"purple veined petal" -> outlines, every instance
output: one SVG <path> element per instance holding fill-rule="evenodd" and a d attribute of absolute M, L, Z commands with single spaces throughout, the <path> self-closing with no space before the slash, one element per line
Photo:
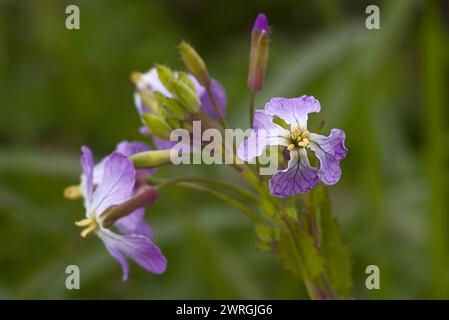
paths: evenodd
<path fill-rule="evenodd" d="M 273 116 L 277 116 L 285 121 L 290 125 L 294 125 L 298 126 L 302 129 L 307 129 L 308 114 L 314 112 L 320 112 L 320 104 L 318 100 L 311 96 L 302 95 L 304 96 L 297 98 L 287 99 L 289 98 L 272 98 L 265 106 L 266 111 Z"/>
<path fill-rule="evenodd" d="M 273 122 L 273 117 L 263 110 L 256 110 L 254 117 L 254 128 L 248 138 L 240 144 L 236 154 L 240 159 L 248 162 L 261 155 L 265 149 L 267 147 L 271 145 L 282 145 L 287 146 L 288 142 L 286 139 L 289 135 L 288 131 Z"/>
<path fill-rule="evenodd" d="M 116 221 L 114 225 L 123 233 L 127 235 L 141 235 L 150 239 L 152 238 L 153 232 L 150 226 L 146 224 L 144 220 L 145 208 L 139 208 L 130 214 Z"/>
<path fill-rule="evenodd" d="M 325 184 L 330 185 L 337 183 L 339 181 L 341 174 L 340 162 L 346 155 L 348 151 L 344 144 L 345 140 L 345 132 L 339 129 L 332 129 L 331 133 L 328 137 L 320 135 L 314 133 L 310 133 L 310 149 L 314 151 L 316 156 L 320 162 L 320 166 L 318 174 L 320 178 Z"/>
<path fill-rule="evenodd" d="M 308 159 L 306 150 L 302 148 L 300 149 L 294 149 L 290 154 L 290 158 L 287 169 L 278 172 L 269 180 L 269 186 L 271 194 L 277 197 L 286 197 L 291 195 L 304 193 L 315 187 L 319 180 L 317 169 L 311 167 Z"/>
<path fill-rule="evenodd" d="M 130 156 L 136 153 L 145 151 L 150 150 L 149 146 L 141 142 L 136 141 L 134 142 L 123 141 L 116 145 L 116 151 L 129 157 Z M 94 169 L 93 180 L 94 186 L 98 185 L 101 181 L 104 173 L 104 166 L 106 161 L 109 157 L 104 157 L 99 163 L 95 165 Z M 154 171 L 154 169 L 139 169 L 138 172 L 145 172 L 150 173 Z"/>
<path fill-rule="evenodd" d="M 104 165 L 104 174 L 93 195 L 92 206 L 90 209 L 96 213 L 97 217 L 103 213 L 108 208 L 113 205 L 121 204 L 129 199 L 133 193 L 135 181 L 136 172 L 132 163 L 127 156 L 117 152 L 113 152 L 110 156 L 106 158 Z"/>
<path fill-rule="evenodd" d="M 80 160 L 83 172 L 81 178 L 81 187 L 84 198 L 84 204 L 86 209 L 90 208 L 93 198 L 94 176 L 94 163 L 92 151 L 86 146 L 82 146 L 81 151 L 82 151 L 82 155 Z"/>
<path fill-rule="evenodd" d="M 211 91 L 220 112 L 223 117 L 226 116 L 226 112 L 227 98 L 226 93 L 222 85 L 216 80 L 212 78 L 211 85 Z M 199 97 L 201 102 L 201 106 L 202 110 L 210 115 L 213 119 L 217 120 L 218 116 L 214 108 L 210 98 L 205 88 L 201 86 L 197 91 Z"/>
<path fill-rule="evenodd" d="M 127 257 L 132 259 L 140 266 L 146 270 L 153 273 L 158 274 L 165 272 L 167 264 L 167 260 L 163 255 L 158 247 L 147 238 L 140 235 L 125 235 L 125 236 L 117 234 L 107 229 L 103 229 L 97 233 L 104 243 L 107 249 L 110 253 L 121 265 L 123 272 L 123 276 L 122 278 L 125 282 L 128 278 L 129 270 L 129 266 L 126 259 Z"/>

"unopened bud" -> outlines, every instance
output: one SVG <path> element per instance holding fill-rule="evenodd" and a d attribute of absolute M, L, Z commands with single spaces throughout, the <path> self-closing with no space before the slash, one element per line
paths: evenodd
<path fill-rule="evenodd" d="M 178 119 L 181 120 L 185 119 L 188 115 L 188 113 L 183 107 L 181 103 L 176 99 L 170 98 L 166 98 L 165 101 L 164 105 L 169 114 Z"/>
<path fill-rule="evenodd" d="M 197 91 L 196 90 L 195 86 L 193 82 L 187 73 L 180 71 L 178 77 L 179 80 L 186 85 L 191 89 L 195 91 Z"/>
<path fill-rule="evenodd" d="M 171 86 L 172 92 L 182 105 L 190 114 L 194 114 L 198 113 L 200 109 L 201 103 L 195 91 L 190 88 L 185 84 L 179 80 L 173 80 Z"/>
<path fill-rule="evenodd" d="M 160 166 L 166 164 L 170 162 L 170 148 L 165 150 L 154 150 L 146 151 L 134 154 L 129 157 L 132 162 L 136 168 L 150 168 Z"/>
<path fill-rule="evenodd" d="M 165 140 L 168 140 L 170 137 L 171 128 L 170 127 L 164 119 L 160 116 L 153 114 L 149 113 L 145 113 L 142 117 L 145 125 L 150 132 L 151 133 L 155 136 Z"/>
<path fill-rule="evenodd" d="M 193 74 L 200 84 L 206 87 L 210 85 L 211 80 L 204 62 L 195 49 L 186 42 L 182 41 L 178 48 L 179 48 L 180 53 L 185 64 L 190 73 Z"/>
<path fill-rule="evenodd" d="M 269 42 L 269 38 L 270 32 L 267 20 L 266 15 L 262 13 L 258 15 L 258 16 L 254 24 L 251 37 L 251 46 L 249 63 L 248 84 L 249 87 L 252 92 L 257 92 L 262 90 L 267 62 L 268 56 Z"/>
<path fill-rule="evenodd" d="M 157 65 L 156 68 L 158 76 L 159 79 L 165 88 L 170 91 L 171 87 L 171 83 L 175 78 L 175 77 L 172 71 L 167 67 L 163 65 Z"/>

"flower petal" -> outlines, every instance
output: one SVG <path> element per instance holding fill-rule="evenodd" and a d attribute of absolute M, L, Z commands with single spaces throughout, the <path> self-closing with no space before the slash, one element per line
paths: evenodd
<path fill-rule="evenodd" d="M 133 259 L 140 266 L 146 270 L 153 273 L 158 274 L 165 272 L 167 263 L 166 259 L 161 252 L 160 249 L 147 238 L 140 235 L 129 235 L 125 236 L 117 234 L 107 229 L 103 229 L 97 233 L 104 243 L 111 255 L 121 264 L 123 272 L 122 280 L 126 281 L 129 273 L 129 266 L 126 257 Z"/>
<path fill-rule="evenodd" d="M 328 137 L 312 133 L 310 135 L 310 147 L 315 153 L 320 162 L 320 166 L 318 174 L 320 178 L 325 184 L 330 185 L 334 184 L 339 181 L 341 174 L 340 162 L 346 155 L 348 151 L 344 144 L 345 140 L 345 132 L 339 129 L 332 129 L 331 133 Z"/>
<path fill-rule="evenodd" d="M 151 69 L 142 75 L 138 84 L 137 85 L 139 89 L 148 89 L 152 91 L 158 91 L 162 94 L 167 97 L 172 97 L 172 95 L 165 87 L 162 83 L 159 78 L 158 73 L 156 68 L 151 68 Z"/>
<path fill-rule="evenodd" d="M 91 210 L 96 212 L 97 217 L 103 213 L 106 209 L 113 205 L 121 204 L 129 199 L 133 192 L 135 182 L 136 172 L 132 163 L 127 156 L 117 152 L 113 152 L 110 156 L 106 158 L 104 165 L 104 174 L 93 195 L 92 206 Z"/>
<path fill-rule="evenodd" d="M 302 97 L 289 99 L 287 98 L 273 98 L 266 104 L 265 109 L 267 112 L 273 116 L 277 116 L 285 121 L 290 125 L 296 125 L 303 129 L 307 129 L 308 114 L 312 112 L 320 112 L 320 103 L 313 96 L 309 96 L 303 95 Z"/>
<path fill-rule="evenodd" d="M 162 150 L 166 149 L 170 149 L 175 145 L 178 143 L 176 141 L 164 140 L 153 136 L 153 141 L 157 149 Z"/>
<path fill-rule="evenodd" d="M 311 167 L 307 157 L 307 153 L 305 149 L 295 149 L 290 154 L 290 158 L 287 169 L 277 172 L 270 180 L 269 185 L 271 194 L 278 197 L 286 197 L 295 194 L 305 193 L 314 187 L 319 181 L 317 169 Z"/>
<path fill-rule="evenodd" d="M 116 151 L 125 155 L 129 157 L 130 156 L 136 153 L 137 153 L 150 150 L 150 148 L 144 143 L 136 141 L 130 142 L 126 141 L 122 141 L 118 145 L 117 144 Z"/>
<path fill-rule="evenodd" d="M 288 143 L 285 138 L 289 136 L 288 131 L 277 124 L 273 123 L 273 117 L 263 110 L 256 110 L 254 117 L 254 128 L 248 138 L 240 144 L 237 153 L 239 158 L 245 161 L 250 161 L 254 158 L 261 155 L 266 147 L 272 145 L 283 145 L 287 147 Z"/>
<path fill-rule="evenodd" d="M 84 204 L 86 209 L 89 208 L 92 202 L 93 193 L 94 179 L 94 162 L 92 152 L 87 146 L 82 146 L 81 151 L 82 151 L 82 155 L 80 160 L 82 168 L 83 173 L 81 177 L 81 187 L 84 198 Z"/>
<path fill-rule="evenodd" d="M 141 235 L 146 237 L 150 239 L 152 238 L 153 232 L 150 226 L 146 224 L 144 220 L 145 208 L 139 208 L 130 214 L 116 221 L 114 225 L 122 232 L 125 234 L 130 235 L 134 234 L 135 235 Z"/>

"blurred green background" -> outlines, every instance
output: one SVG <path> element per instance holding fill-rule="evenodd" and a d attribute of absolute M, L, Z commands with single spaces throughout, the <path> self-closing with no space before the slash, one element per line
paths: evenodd
<path fill-rule="evenodd" d="M 190 41 L 204 57 L 213 76 L 221 81 L 226 88 L 229 100 L 229 121 L 233 126 L 246 128 L 248 95 L 246 81 L 249 35 L 254 19 L 259 11 L 267 13 L 273 32 L 265 89 L 257 98 L 258 108 L 271 96 L 295 97 L 304 94 L 314 95 L 321 101 L 322 113 L 311 117 L 312 127 L 321 120 L 326 120 L 325 133 L 335 126 L 346 130 L 348 157 L 342 162 L 343 174 L 341 182 L 330 188 L 335 214 L 341 224 L 344 239 L 353 252 L 354 296 L 358 298 L 449 298 L 449 152 L 448 108 L 449 7 L 446 1 L 397 0 L 393 1 L 226 1 L 174 0 L 157 1 L 85 0 L 0 0 L 0 298 L 215 298 L 307 298 L 304 288 L 267 253 L 256 250 L 254 229 L 241 213 L 203 195 L 176 189 L 163 191 L 157 202 L 147 210 L 147 220 L 155 229 L 155 240 L 168 258 L 168 271 L 162 276 L 151 275 L 132 263 L 129 282 L 121 282 L 121 269 L 96 237 L 81 238 L 73 222 L 84 215 L 81 201 L 67 201 L 62 196 L 64 186 L 78 182 L 80 146 L 86 144 L 93 148 L 97 159 L 109 153 L 119 141 L 143 139 L 136 130 L 140 124 L 132 100 L 133 86 L 129 79 L 130 70 L 145 71 L 155 63 L 164 63 L 176 69 L 183 68 L 175 46 L 183 39 Z M 212 174 L 239 182 L 231 168 L 190 166 L 159 169 L 158 176 Z M 74 263 L 81 268 L 81 290 L 65 290 L 65 267 Z M 370 291 L 365 288 L 365 267 L 371 264 L 379 265 L 381 272 L 381 289 Z M 381 30 L 365 29 L 365 6 L 374 3 L 380 6 Z M 81 30 L 65 29 L 65 7 L 77 3 L 81 12 Z"/>

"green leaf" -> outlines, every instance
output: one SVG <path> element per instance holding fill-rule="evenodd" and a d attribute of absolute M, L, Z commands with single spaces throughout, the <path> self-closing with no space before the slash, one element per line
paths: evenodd
<path fill-rule="evenodd" d="M 351 276 L 352 268 L 352 263 L 351 254 L 349 250 L 343 242 L 339 226 L 332 213 L 329 199 L 326 188 L 321 183 L 311 191 L 312 203 L 313 207 L 316 211 L 316 213 L 319 223 L 321 238 L 320 248 L 326 260 L 326 269 L 330 283 L 339 297 L 350 297 L 352 286 L 352 280 Z"/>
<path fill-rule="evenodd" d="M 292 217 L 291 215 L 285 215 L 282 217 L 283 223 L 280 227 L 281 229 L 279 241 L 278 241 L 276 246 L 278 257 L 284 267 L 290 271 L 295 275 L 304 279 L 313 280 L 317 278 L 324 270 L 325 259 L 320 254 L 314 244 L 314 239 L 310 236 L 305 228 L 296 217 Z"/>

